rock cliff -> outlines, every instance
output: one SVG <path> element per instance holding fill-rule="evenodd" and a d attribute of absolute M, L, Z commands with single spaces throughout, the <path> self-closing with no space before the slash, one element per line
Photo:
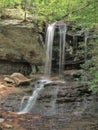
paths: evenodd
<path fill-rule="evenodd" d="M 30 72 L 34 72 L 38 70 L 38 66 L 40 66 L 43 64 L 43 60 L 44 54 L 43 47 L 41 43 L 40 36 L 37 30 L 37 29 L 33 23 L 21 23 L 21 21 L 17 20 L 4 20 L 0 22 L 0 71 L 1 69 L 0 74 L 10 74 L 14 72 L 20 72 L 24 74 L 29 74 Z"/>

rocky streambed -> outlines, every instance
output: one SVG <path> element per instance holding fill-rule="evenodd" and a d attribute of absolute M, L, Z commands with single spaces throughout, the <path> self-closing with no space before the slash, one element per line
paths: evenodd
<path fill-rule="evenodd" d="M 8 130 L 6 129 L 15 130 L 49 130 L 53 129 L 58 130 L 98 130 L 98 98 L 96 95 L 92 95 L 90 91 L 88 91 L 88 87 L 87 84 L 75 81 L 74 80 L 69 82 L 68 79 L 66 82 L 62 82 L 59 80 L 54 78 L 52 83 L 49 84 L 45 86 L 44 90 L 40 93 L 37 99 L 36 103 L 29 113 L 21 114 L 16 113 L 20 111 L 21 102 L 23 98 L 25 99 L 22 105 L 24 107 L 28 100 L 29 96 L 31 96 L 34 89 L 34 85 L 35 81 L 30 81 L 30 84 L 23 85 L 21 84 L 17 87 L 16 88 L 13 84 L 12 86 L 7 86 L 3 88 L 1 86 L 0 91 L 0 96 L 2 97 L 0 103 L 0 129 L 3 130 Z M 54 92 L 58 89 L 57 93 Z M 3 76 L 1 80 L 4 80 Z M 22 80 L 22 84 L 23 82 L 23 78 L 21 78 Z M 4 86 L 4 81 L 2 83 Z M 7 83 L 8 85 L 8 81 L 7 79 Z M 56 94 L 56 96 L 53 95 Z"/>

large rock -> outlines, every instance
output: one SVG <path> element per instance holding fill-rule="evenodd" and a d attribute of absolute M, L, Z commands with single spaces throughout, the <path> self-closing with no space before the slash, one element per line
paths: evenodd
<path fill-rule="evenodd" d="M 0 27 L 0 61 L 2 65 L 0 65 L 0 70 L 2 70 L 1 73 L 6 74 L 11 74 L 12 72 L 9 72 L 12 70 L 6 67 L 10 65 L 13 69 L 13 72 L 17 71 L 19 72 L 23 72 L 21 70 L 23 67 L 25 65 L 29 63 L 30 65 L 31 66 L 26 65 L 29 66 L 27 67 L 31 69 L 33 68 L 32 65 L 38 66 L 36 65 L 42 65 L 43 63 L 44 52 L 43 49 L 40 38 L 39 33 L 38 35 L 37 30 L 34 25 L 35 24 L 25 23 L 20 23 L 20 21 L 10 20 L 3 20 L 3 23 L 1 20 Z M 7 62 L 5 61 L 9 61 L 7 65 L 6 66 L 4 65 L 6 64 L 2 62 Z M 20 64 L 16 66 L 15 65 L 18 63 Z M 14 69 L 13 66 L 15 66 Z M 21 65 L 22 67 L 20 67 Z M 19 68 L 17 69 L 15 68 Z M 31 71 L 30 69 L 29 71 Z M 20 68 L 20 71 L 19 69 Z"/>
<path fill-rule="evenodd" d="M 5 82 L 12 84 L 16 86 L 23 85 L 30 85 L 30 79 L 26 78 L 23 74 L 19 73 L 13 73 L 12 75 L 8 76 L 7 75 L 4 79 Z"/>

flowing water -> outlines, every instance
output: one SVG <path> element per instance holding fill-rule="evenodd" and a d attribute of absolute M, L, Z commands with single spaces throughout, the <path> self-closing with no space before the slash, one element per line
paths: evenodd
<path fill-rule="evenodd" d="M 46 55 L 45 68 L 45 75 L 46 75 L 50 76 L 51 74 L 52 58 L 52 50 L 54 37 L 55 25 L 57 23 L 52 23 L 54 24 L 49 25 L 47 29 L 46 38 Z"/>
<path fill-rule="evenodd" d="M 66 24 L 64 23 L 61 24 L 60 22 L 60 25 L 58 21 L 58 23 L 56 22 L 48 26 L 47 30 L 46 39 L 46 54 L 45 69 L 45 75 L 50 76 L 51 76 L 52 64 L 52 60 L 53 56 L 52 58 L 53 49 L 54 35 L 56 28 L 60 29 L 59 30 L 60 40 L 59 38 L 59 43 L 56 44 L 59 44 L 59 61 L 58 59 L 59 65 L 59 70 L 58 74 L 59 72 L 59 77 L 62 78 L 62 76 L 64 68 L 64 64 L 65 58 L 64 60 L 65 56 L 65 48 L 66 32 Z M 53 93 L 51 99 L 50 103 L 51 107 L 49 111 L 49 113 L 54 114 L 55 114 L 56 110 L 56 102 L 59 89 L 59 86 L 56 86 L 55 90 L 52 90 Z"/>
<path fill-rule="evenodd" d="M 46 39 L 46 54 L 45 69 L 45 75 L 50 76 L 51 76 L 52 62 L 52 58 L 53 48 L 54 34 L 57 27 L 59 29 L 59 33 L 60 37 L 59 43 L 56 44 L 59 44 L 59 61 L 58 59 L 59 65 L 59 75 L 61 75 L 63 71 L 64 67 L 64 62 L 65 48 L 66 33 L 66 24 L 64 23 L 61 24 L 60 22 L 60 24 L 55 22 L 55 23 L 52 24 L 48 26 L 47 30 Z"/>
<path fill-rule="evenodd" d="M 23 97 L 20 104 L 20 109 L 18 110 L 22 111 L 24 102 L 26 100 L 30 97 L 28 96 L 23 96 Z"/>
<path fill-rule="evenodd" d="M 66 24 L 61 25 L 63 26 L 59 26 L 60 36 L 60 42 L 59 45 L 60 45 L 59 49 L 60 47 L 59 52 L 59 76 L 62 75 L 64 69 L 64 65 L 65 61 L 64 63 L 65 59 L 64 60 L 65 56 L 65 47 L 66 33 Z"/>
<path fill-rule="evenodd" d="M 44 86 L 52 82 L 52 81 L 45 79 L 41 79 L 40 81 L 39 79 L 35 85 L 35 88 L 32 94 L 29 98 L 27 103 L 23 110 L 22 110 L 17 114 L 21 114 L 29 112 L 32 108 L 33 110 L 33 108 L 40 93 L 44 88 Z"/>
<path fill-rule="evenodd" d="M 48 113 L 51 114 L 56 114 L 56 102 L 59 89 L 59 86 L 55 86 L 57 87 L 52 90 L 52 95 L 50 103 L 50 108 Z"/>
<path fill-rule="evenodd" d="M 56 22 L 48 26 L 46 36 L 46 54 L 45 69 L 45 75 L 50 77 L 51 75 L 52 61 L 52 57 L 53 47 L 54 37 L 55 29 L 57 28 L 59 29 L 59 33 L 60 37 L 59 41 L 58 45 L 59 43 L 59 61 L 58 59 L 59 65 L 59 76 L 61 76 L 63 72 L 64 68 L 64 61 L 65 49 L 65 45 L 66 29 L 66 24 L 64 23 L 61 24 L 60 22 L 60 25 L 58 21 L 58 23 Z M 37 100 L 40 93 L 44 88 L 45 85 L 51 83 L 52 81 L 45 79 L 41 79 L 40 81 L 39 79 L 35 85 L 35 88 L 32 94 L 29 98 L 27 102 L 26 106 L 22 109 L 23 106 L 22 104 L 23 104 L 25 99 L 26 97 L 23 98 L 21 102 L 21 107 L 22 110 L 19 113 L 20 114 L 29 112 L 34 106 L 36 102 L 36 100 Z M 53 90 L 53 95 L 51 99 L 53 101 L 50 101 L 51 107 L 50 111 L 54 112 L 55 110 L 56 101 L 58 92 L 59 91 L 59 87 L 58 85 L 54 91 Z"/>

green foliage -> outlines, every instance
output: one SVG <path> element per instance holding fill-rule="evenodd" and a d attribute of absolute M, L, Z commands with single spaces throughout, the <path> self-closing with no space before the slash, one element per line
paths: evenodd
<path fill-rule="evenodd" d="M 14 4 L 20 4 L 21 2 L 21 0 L 1 0 L 0 3 L 0 7 L 3 8 L 8 8 L 6 7 L 10 8 L 12 8 L 16 5 Z"/>
<path fill-rule="evenodd" d="M 93 43 L 94 49 L 92 51 L 92 59 L 91 59 L 93 63 L 93 67 L 92 67 L 88 70 L 91 72 L 89 72 L 91 76 L 90 85 L 90 90 L 92 90 L 94 92 L 98 92 L 98 39 L 96 39 L 92 42 L 95 42 Z"/>
<path fill-rule="evenodd" d="M 94 92 L 94 93 L 98 92 L 98 71 L 95 71 L 93 79 L 91 80 L 89 86 L 90 84 L 90 90 Z"/>
<path fill-rule="evenodd" d="M 90 1 L 84 0 L 84 4 L 80 4 L 81 6 L 79 7 L 83 7 L 75 13 L 71 15 L 70 14 L 69 20 L 76 21 L 79 25 L 80 23 L 80 26 L 86 27 L 90 27 L 91 28 L 98 24 L 97 20 L 98 22 L 98 7 L 97 9 L 98 5 L 98 1 L 96 0 L 88 0 Z"/>
<path fill-rule="evenodd" d="M 98 18 L 98 1 L 96 0 L 1 0 L 0 3 L 0 8 L 7 8 L 5 7 L 11 8 L 15 7 L 16 4 L 20 5 L 23 10 L 23 7 L 25 11 L 27 11 L 29 10 L 30 12 L 35 14 L 38 19 L 38 21 L 47 22 L 53 22 L 57 20 L 60 20 L 65 19 L 65 21 L 72 21 L 76 22 L 82 26 L 87 27 L 95 26 L 97 24 Z"/>
<path fill-rule="evenodd" d="M 89 59 L 86 59 L 85 63 L 81 65 L 81 66 L 83 70 L 81 78 L 82 82 L 83 81 L 89 82 L 89 88 L 93 93 L 97 93 L 98 91 L 98 40 L 96 39 L 92 39 L 88 45 L 88 50 L 87 55 L 91 55 L 93 57 Z"/>

